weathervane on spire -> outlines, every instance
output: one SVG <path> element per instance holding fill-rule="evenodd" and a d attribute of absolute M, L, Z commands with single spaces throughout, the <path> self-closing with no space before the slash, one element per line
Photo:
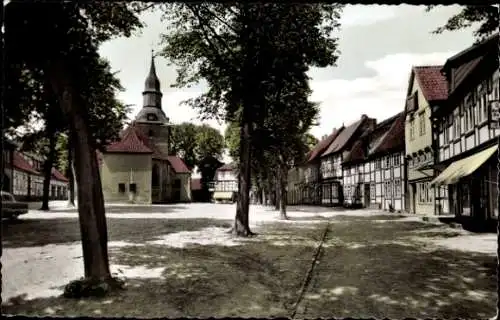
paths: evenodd
<path fill-rule="evenodd" d="M 151 44 L 151 57 L 154 58 L 159 54 L 157 52 L 156 54 L 154 48 L 154 44 L 152 41 Z"/>

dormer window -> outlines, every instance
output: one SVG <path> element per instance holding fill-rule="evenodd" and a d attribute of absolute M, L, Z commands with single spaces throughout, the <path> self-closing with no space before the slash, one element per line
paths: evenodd
<path fill-rule="evenodd" d="M 150 121 L 158 121 L 157 115 L 153 113 L 148 113 L 147 116 L 147 120 Z"/>

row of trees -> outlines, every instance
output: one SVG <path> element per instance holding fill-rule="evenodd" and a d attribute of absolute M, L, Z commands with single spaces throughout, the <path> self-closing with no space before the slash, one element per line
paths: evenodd
<path fill-rule="evenodd" d="M 316 117 L 317 107 L 308 101 L 309 93 L 307 71 L 310 66 L 324 67 L 335 64 L 338 55 L 336 38 L 333 33 L 337 26 L 342 6 L 326 4 L 266 4 L 262 3 L 220 4 L 147 4 L 132 2 L 31 2 L 12 0 L 5 7 L 5 31 L 1 33 L 5 56 L 3 65 L 6 87 L 4 91 L 5 126 L 14 128 L 26 123 L 33 117 L 44 120 L 44 133 L 50 149 L 58 141 L 52 137 L 65 133 L 72 154 L 67 158 L 73 163 L 78 190 L 79 205 L 78 210 L 82 236 L 85 283 L 114 285 L 109 269 L 106 220 L 102 190 L 95 151 L 116 138 L 125 117 L 127 106 L 116 99 L 116 91 L 120 89 L 118 78 L 110 71 L 109 64 L 98 55 L 98 48 L 103 42 L 118 36 L 128 37 L 143 26 L 138 15 L 147 7 L 163 11 L 168 32 L 163 37 L 163 55 L 178 66 L 177 87 L 183 87 L 204 79 L 208 84 L 208 92 L 189 102 L 206 117 L 217 117 L 236 123 L 239 131 L 239 193 L 234 232 L 239 235 L 251 235 L 248 223 L 248 197 L 253 159 L 254 169 L 261 181 L 266 180 L 264 167 L 277 166 L 276 174 L 281 175 L 304 154 L 302 139 Z M 483 6 L 480 12 L 468 6 L 446 30 L 468 25 L 462 21 L 481 21 L 480 34 L 492 33 L 498 24 L 498 15 L 491 15 L 491 7 Z M 46 168 L 55 157 L 48 154 Z"/>
<path fill-rule="evenodd" d="M 239 149 L 237 158 L 239 167 L 239 192 L 233 232 L 238 235 L 251 235 L 248 222 L 249 195 L 252 159 L 256 169 L 276 166 L 277 181 L 283 182 L 288 167 L 300 158 L 306 152 L 301 141 L 317 116 L 317 107 L 307 100 L 310 94 L 307 73 L 310 66 L 324 67 L 335 64 L 338 55 L 336 38 L 333 33 L 337 27 L 341 9 L 341 5 L 319 4 L 300 4 L 292 5 L 243 3 L 234 5 L 216 4 L 169 4 L 163 6 L 165 20 L 172 31 L 163 35 L 163 49 L 161 54 L 178 67 L 177 87 L 184 87 L 203 79 L 208 83 L 208 92 L 188 102 L 194 107 L 199 108 L 204 117 L 214 117 L 236 123 L 239 130 Z M 286 198 L 285 187 L 281 184 L 280 198 Z M 274 152 L 278 157 L 270 156 Z"/>

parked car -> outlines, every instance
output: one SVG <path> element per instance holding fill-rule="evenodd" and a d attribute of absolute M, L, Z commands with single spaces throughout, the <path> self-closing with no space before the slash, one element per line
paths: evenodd
<path fill-rule="evenodd" d="M 17 202 L 12 194 L 1 190 L 1 195 L 2 205 L 1 209 L 2 219 L 16 219 L 20 215 L 28 213 L 28 204 L 21 202 Z"/>

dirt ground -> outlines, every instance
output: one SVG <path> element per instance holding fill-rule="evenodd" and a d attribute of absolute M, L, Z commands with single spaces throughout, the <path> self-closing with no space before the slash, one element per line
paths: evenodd
<path fill-rule="evenodd" d="M 294 223 L 266 222 L 254 228 L 258 235 L 248 240 L 236 240 L 223 233 L 231 224 L 231 220 L 196 219 L 111 219 L 108 223 L 110 241 L 122 241 L 139 244 L 110 247 L 111 264 L 142 267 L 145 271 L 154 269 L 162 271 L 155 277 L 126 277 L 127 290 L 111 294 L 101 299 L 70 300 L 60 297 L 47 297 L 25 300 L 21 295 L 2 304 L 3 313 L 21 315 L 163 317 L 289 317 L 293 314 L 299 318 L 337 317 L 374 318 L 432 317 L 441 318 L 485 318 L 495 315 L 496 291 L 496 256 L 487 253 L 457 251 L 438 246 L 427 240 L 460 237 L 461 233 L 446 226 L 412 221 L 396 215 L 351 216 L 347 214 L 330 217 L 297 218 Z M 79 227 L 76 219 L 54 219 L 26 220 L 3 225 L 4 250 L 67 244 L 79 240 Z M 215 229 L 221 237 L 227 237 L 227 245 L 220 243 L 169 245 L 156 240 L 171 236 L 173 240 L 205 233 L 208 240 Z M 311 269 L 313 256 L 327 227 L 327 234 L 309 280 L 304 288 L 305 277 Z M 3 277 L 14 276 L 15 270 L 7 270 Z"/>

